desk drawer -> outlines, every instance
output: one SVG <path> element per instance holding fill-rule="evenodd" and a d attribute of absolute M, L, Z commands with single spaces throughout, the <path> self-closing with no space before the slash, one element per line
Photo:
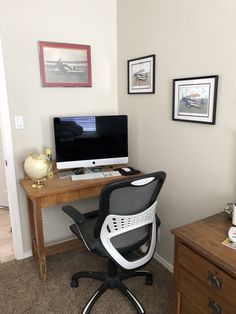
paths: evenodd
<path fill-rule="evenodd" d="M 186 271 L 180 266 L 179 279 L 179 291 L 183 296 L 181 304 L 181 314 L 191 313 L 190 307 L 192 303 L 193 311 L 191 312 L 195 313 L 197 308 L 199 313 L 210 314 L 208 313 L 219 314 L 236 314 L 236 307 L 228 303 L 222 298 L 215 294 L 214 291 L 203 284 L 197 279 Z M 185 307 L 190 310 L 186 313 Z M 186 298 L 186 300 L 183 299 Z"/>
<path fill-rule="evenodd" d="M 201 282 L 204 286 L 206 288 L 217 296 L 221 298 L 235 306 L 235 314 L 236 312 L 236 279 L 232 277 L 215 265 L 203 257 L 187 247 L 183 244 L 179 244 L 177 250 L 177 260 L 178 264 L 190 273 L 194 277 Z"/>

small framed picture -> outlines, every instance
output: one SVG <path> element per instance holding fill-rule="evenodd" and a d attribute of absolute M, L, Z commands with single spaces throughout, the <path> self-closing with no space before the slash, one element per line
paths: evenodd
<path fill-rule="evenodd" d="M 173 120 L 202 123 L 215 124 L 216 114 L 217 95 L 218 79 L 218 75 L 209 76 L 189 78 L 173 79 L 173 107 L 172 120 Z"/>
<path fill-rule="evenodd" d="M 90 46 L 77 44 L 56 43 L 40 41 L 39 44 L 40 66 L 41 74 L 41 79 L 43 87 L 92 87 L 91 72 L 91 57 Z"/>
<path fill-rule="evenodd" d="M 129 60 L 128 61 L 128 94 L 154 94 L 155 92 L 155 55 L 151 55 L 143 57 Z"/>

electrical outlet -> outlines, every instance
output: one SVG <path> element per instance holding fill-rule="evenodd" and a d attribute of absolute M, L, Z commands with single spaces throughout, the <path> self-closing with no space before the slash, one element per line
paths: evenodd
<path fill-rule="evenodd" d="M 160 228 L 158 228 L 157 237 L 158 242 L 162 241 L 161 240 L 161 233 Z"/>

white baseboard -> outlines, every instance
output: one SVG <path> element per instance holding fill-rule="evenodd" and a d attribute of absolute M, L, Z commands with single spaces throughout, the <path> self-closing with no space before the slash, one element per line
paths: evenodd
<path fill-rule="evenodd" d="M 28 252 L 24 252 L 23 257 L 23 258 L 27 258 L 32 256 L 32 254 L 33 256 L 32 251 L 26 251 Z"/>
<path fill-rule="evenodd" d="M 173 265 L 172 265 L 163 258 L 158 254 L 157 253 L 156 251 L 154 254 L 154 259 L 156 259 L 161 264 L 168 270 L 172 273 L 173 273 Z"/>

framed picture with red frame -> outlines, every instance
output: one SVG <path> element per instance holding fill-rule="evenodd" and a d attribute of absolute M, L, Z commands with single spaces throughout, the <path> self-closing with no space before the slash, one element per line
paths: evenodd
<path fill-rule="evenodd" d="M 39 41 L 39 48 L 40 66 L 42 86 L 47 87 L 92 87 L 91 68 L 91 51 L 90 46 L 86 45 L 77 44 L 55 43 L 53 42 Z"/>

